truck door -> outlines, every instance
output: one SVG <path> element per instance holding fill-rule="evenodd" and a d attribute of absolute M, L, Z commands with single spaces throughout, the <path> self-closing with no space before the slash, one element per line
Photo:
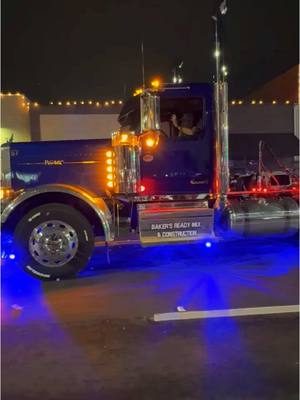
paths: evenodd
<path fill-rule="evenodd" d="M 201 194 L 208 193 L 212 189 L 213 171 L 213 128 L 210 102 L 203 97 L 183 97 L 167 98 L 161 97 L 160 103 L 161 109 L 161 127 L 160 138 L 158 146 L 152 153 L 145 149 L 142 150 L 140 163 L 141 169 L 141 185 L 145 195 L 150 194 L 164 195 L 173 194 Z M 175 116 L 177 124 L 173 123 Z M 175 125 L 179 126 L 178 130 Z"/>

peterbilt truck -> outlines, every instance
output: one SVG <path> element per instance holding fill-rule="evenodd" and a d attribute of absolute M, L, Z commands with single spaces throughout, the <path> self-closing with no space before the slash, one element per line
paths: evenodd
<path fill-rule="evenodd" d="M 119 115 L 120 129 L 112 134 L 111 139 L 62 141 L 22 143 L 9 143 L 2 146 L 2 235 L 3 239 L 2 250 L 13 255 L 26 272 L 38 278 L 47 280 L 69 277 L 84 269 L 91 257 L 96 240 L 107 248 L 118 243 L 127 244 L 140 242 L 144 246 L 181 243 L 201 244 L 260 235 L 295 235 L 298 230 L 298 189 L 291 185 L 282 187 L 262 186 L 259 176 L 251 190 L 232 191 L 229 186 L 228 146 L 227 86 L 224 81 L 213 84 L 195 84 L 163 85 L 154 89 L 145 89 L 125 103 Z M 181 127 L 188 115 L 191 128 L 188 135 Z"/>

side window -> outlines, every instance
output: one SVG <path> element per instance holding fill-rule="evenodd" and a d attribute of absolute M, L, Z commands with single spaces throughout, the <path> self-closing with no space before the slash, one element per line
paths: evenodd
<path fill-rule="evenodd" d="M 161 101 L 161 129 L 166 137 L 172 140 L 189 141 L 200 140 L 205 131 L 205 120 L 204 118 L 205 114 L 204 105 L 205 103 L 203 98 L 178 98 L 176 99 L 165 99 Z"/>

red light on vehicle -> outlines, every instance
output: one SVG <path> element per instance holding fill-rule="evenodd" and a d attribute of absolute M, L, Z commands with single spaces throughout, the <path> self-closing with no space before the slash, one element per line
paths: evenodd
<path fill-rule="evenodd" d="M 252 188 L 252 191 L 255 192 L 256 192 L 256 188 Z"/>
<path fill-rule="evenodd" d="M 265 192 L 266 194 L 267 190 L 266 187 L 265 189 L 264 187 L 263 192 Z"/>
<path fill-rule="evenodd" d="M 145 191 L 146 189 L 144 185 L 140 185 L 139 188 L 139 192 L 141 192 L 141 193 Z"/>

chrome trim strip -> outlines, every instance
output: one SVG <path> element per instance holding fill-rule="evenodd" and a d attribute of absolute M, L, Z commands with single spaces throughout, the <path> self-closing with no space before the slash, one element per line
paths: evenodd
<path fill-rule="evenodd" d="M 79 187 L 65 184 L 54 184 L 52 185 L 42 185 L 22 192 L 7 205 L 3 211 L 1 218 L 1 222 L 4 223 L 6 222 L 10 214 L 23 202 L 28 199 L 35 196 L 39 195 L 43 193 L 55 192 L 64 193 L 71 195 L 80 199 L 87 203 L 94 211 L 98 217 L 102 224 L 104 230 L 105 238 L 107 242 L 114 240 L 114 233 L 113 229 L 112 216 L 110 211 L 104 200 L 92 193 L 87 192 L 83 189 Z"/>
<path fill-rule="evenodd" d="M 129 200 L 136 202 L 167 201 L 183 201 L 204 200 L 208 200 L 210 197 L 209 193 L 204 193 L 200 194 L 178 194 L 172 195 L 174 194 L 160 195 L 149 195 L 145 196 L 141 195 L 134 195 L 130 197 Z M 117 196 L 117 197 L 125 201 L 129 198 L 123 198 L 122 195 Z"/>

